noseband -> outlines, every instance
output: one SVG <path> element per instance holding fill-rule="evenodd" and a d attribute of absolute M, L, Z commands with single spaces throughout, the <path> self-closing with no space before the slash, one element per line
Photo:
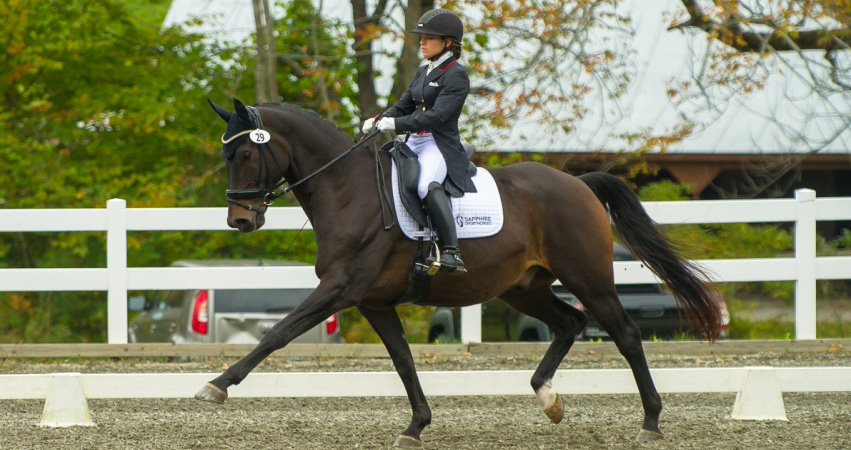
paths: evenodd
<path fill-rule="evenodd" d="M 357 143 L 335 158 L 299 181 L 290 184 L 282 190 L 277 190 L 288 181 L 283 177 L 270 189 L 226 189 L 226 196 L 229 203 L 237 205 L 262 215 L 274 201 L 315 176 L 379 134 L 379 130 L 374 127 L 371 132 L 361 138 Z M 269 177 L 269 166 L 266 162 L 265 152 L 270 155 L 279 173 L 283 172 L 276 156 L 269 146 L 268 141 L 261 143 L 257 142 L 252 135 L 252 141 L 258 144 L 260 159 L 260 164 L 258 168 L 257 186 L 261 183 L 265 171 L 267 180 Z M 222 136 L 222 143 L 226 144 L 241 136 L 261 131 L 265 132 L 259 112 L 254 107 L 246 106 L 255 129 L 242 131 L 227 139 Z M 262 198 L 264 202 L 259 206 L 253 206 L 240 200 Z"/>
<path fill-rule="evenodd" d="M 247 105 L 247 110 L 252 123 L 255 129 L 242 131 L 227 139 L 223 135 L 221 139 L 223 144 L 227 144 L 238 138 L 247 134 L 251 137 L 251 141 L 258 144 L 260 160 L 256 185 L 260 186 L 265 172 L 267 180 L 270 172 L 265 153 L 270 155 L 278 171 L 282 173 L 281 165 L 268 144 L 269 139 L 268 134 L 263 128 L 262 118 L 256 108 Z M 286 190 L 280 193 L 274 192 L 287 181 L 282 177 L 271 190 L 263 189 L 226 189 L 226 197 L 229 203 L 235 204 L 256 213 L 264 213 L 268 207 L 278 198 L 286 193 Z M 263 202 L 260 208 L 240 201 L 246 199 L 262 198 Z"/>

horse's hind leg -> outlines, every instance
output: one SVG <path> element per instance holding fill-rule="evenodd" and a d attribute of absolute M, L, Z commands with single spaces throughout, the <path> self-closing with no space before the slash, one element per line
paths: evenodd
<path fill-rule="evenodd" d="M 630 366 L 637 385 L 645 414 L 642 428 L 636 439 L 640 442 L 646 442 L 662 439 L 662 434 L 659 428 L 659 419 L 662 408 L 661 399 L 653 382 L 642 346 L 640 329 L 626 313 L 618 299 L 613 282 L 610 286 L 597 286 L 585 290 L 575 289 L 571 290 L 608 333 Z"/>
<path fill-rule="evenodd" d="M 410 426 L 395 440 L 394 447 L 421 447 L 420 434 L 431 422 L 431 412 L 417 376 L 412 354 L 405 335 L 404 329 L 395 308 L 371 309 L 360 305 L 359 310 L 378 334 L 384 344 L 405 387 L 412 409 L 412 418 Z"/>
<path fill-rule="evenodd" d="M 585 314 L 560 300 L 553 292 L 549 280 L 535 281 L 528 291 L 507 293 L 502 296 L 505 301 L 523 313 L 536 318 L 547 324 L 554 333 L 553 340 L 544 357 L 534 373 L 531 382 L 532 387 L 538 398 L 545 413 L 554 424 L 562 421 L 564 408 L 563 401 L 557 393 L 552 390 L 552 379 L 558 367 L 574 343 L 576 335 L 583 330 L 587 322 Z"/>

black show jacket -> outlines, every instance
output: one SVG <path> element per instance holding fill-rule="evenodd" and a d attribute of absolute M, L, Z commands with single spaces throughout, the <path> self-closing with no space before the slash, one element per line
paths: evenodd
<path fill-rule="evenodd" d="M 440 66 L 436 67 L 427 75 L 427 64 L 419 68 L 408 88 L 394 105 L 382 114 L 382 117 L 395 117 L 395 133 L 416 133 L 422 131 L 430 131 L 447 164 L 448 178 L 461 192 L 476 192 L 468 170 L 468 160 L 461 143 L 458 122 L 465 101 L 470 91 L 470 83 L 464 67 L 453 57 L 449 57 Z"/>

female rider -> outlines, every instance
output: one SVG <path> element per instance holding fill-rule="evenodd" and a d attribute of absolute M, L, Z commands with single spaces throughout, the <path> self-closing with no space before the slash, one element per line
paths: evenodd
<path fill-rule="evenodd" d="M 466 273 L 460 254 L 456 230 L 450 206 L 449 193 L 458 198 L 466 192 L 476 192 L 467 169 L 468 161 L 459 136 L 458 120 L 470 88 L 469 80 L 464 67 L 456 61 L 460 57 L 463 26 L 459 16 L 443 8 L 424 13 L 413 33 L 420 34 L 420 50 L 429 63 L 419 68 L 408 88 L 392 107 L 375 118 L 366 120 L 362 128 L 365 134 L 375 125 L 381 131 L 393 131 L 398 134 L 407 133 L 406 144 L 417 156 L 420 166 L 418 191 L 442 248 L 440 257 L 441 269 L 456 274 Z"/>

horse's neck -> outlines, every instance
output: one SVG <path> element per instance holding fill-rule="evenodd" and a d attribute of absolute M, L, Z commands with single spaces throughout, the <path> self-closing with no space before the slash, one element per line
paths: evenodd
<path fill-rule="evenodd" d="M 374 184 L 374 171 L 371 158 L 365 149 L 358 148 L 294 190 L 295 195 L 310 221 L 319 240 L 321 235 L 339 231 L 339 227 L 353 227 L 364 226 L 364 220 L 370 217 L 376 198 L 369 189 L 370 183 Z M 293 179 L 302 179 L 341 154 L 335 154 L 315 155 L 310 162 L 299 168 L 300 173 Z"/>

